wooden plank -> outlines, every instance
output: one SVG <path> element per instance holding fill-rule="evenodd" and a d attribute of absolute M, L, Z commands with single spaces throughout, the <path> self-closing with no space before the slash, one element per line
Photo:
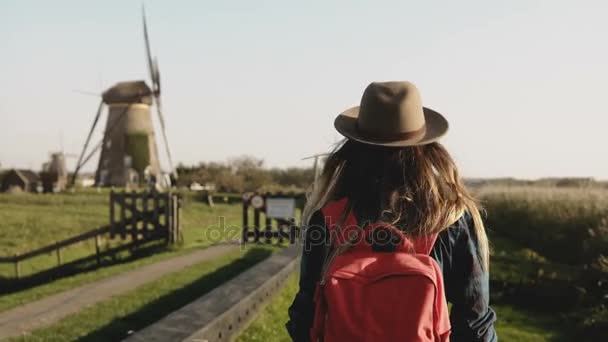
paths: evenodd
<path fill-rule="evenodd" d="M 134 242 L 130 242 L 115 247 L 111 249 L 107 249 L 100 252 L 99 256 L 93 254 L 65 263 L 60 266 L 58 266 L 43 270 L 36 273 L 27 275 L 27 279 L 37 278 L 42 277 L 44 278 L 49 277 L 55 277 L 57 273 L 60 268 L 64 269 L 68 269 L 76 266 L 80 264 L 85 264 L 91 262 L 95 262 L 98 257 L 101 258 L 114 255 L 121 252 L 127 251 L 131 251 L 135 246 Z M 157 241 L 164 239 L 164 236 L 154 235 L 153 234 L 148 237 L 148 242 Z"/>
<path fill-rule="evenodd" d="M 154 223 L 154 231 L 157 232 L 161 231 L 160 219 L 160 215 L 159 214 L 161 209 L 160 204 L 160 197 L 158 192 L 153 192 L 154 208 L 154 215 L 153 219 Z"/>
<path fill-rule="evenodd" d="M 256 315 L 272 298 L 272 294 L 276 294 L 293 272 L 297 270 L 300 251 L 295 245 L 272 255 L 267 259 L 253 266 L 204 295 L 145 328 L 130 335 L 122 342 L 137 342 L 144 341 L 148 342 L 175 341 L 193 342 L 212 341 L 232 341 L 253 319 Z"/>
<path fill-rule="evenodd" d="M 144 233 L 144 235 L 146 231 L 147 233 L 149 220 L 148 213 L 148 206 L 149 194 L 148 192 L 144 192 L 142 198 L 143 203 L 142 204 L 142 208 L 143 212 L 142 219 L 143 225 L 142 229 Z"/>
<path fill-rule="evenodd" d="M 172 244 L 176 243 L 178 239 L 177 234 L 178 236 L 177 223 L 177 197 L 174 193 L 171 197 L 171 242 Z"/>
<path fill-rule="evenodd" d="M 123 241 L 126 237 L 126 209 L 126 205 L 125 200 L 126 194 L 123 190 L 123 192 L 117 194 L 118 202 L 120 209 L 120 222 L 121 220 L 120 233 L 121 238 Z"/>
<path fill-rule="evenodd" d="M 130 197 L 131 197 L 130 205 L 131 215 L 131 238 L 133 241 L 137 241 L 138 230 L 139 214 L 138 216 L 137 204 L 139 195 L 133 190 Z"/>
<path fill-rule="evenodd" d="M 0 263 L 14 263 L 15 261 L 15 257 L 0 257 Z"/>
<path fill-rule="evenodd" d="M 179 242 L 183 242 L 182 233 L 182 228 L 181 224 L 182 218 L 182 198 L 179 196 L 177 196 L 177 226 L 176 224 L 177 231 L 177 235 Z"/>
<path fill-rule="evenodd" d="M 281 244 L 283 243 L 284 239 L 284 234 L 285 225 L 284 221 L 277 220 L 277 225 L 278 239 L 278 243 Z"/>
<path fill-rule="evenodd" d="M 249 222 L 248 217 L 248 210 L 249 206 L 247 202 L 248 201 L 243 200 L 242 205 L 242 220 L 243 224 L 242 239 L 242 243 L 247 243 L 248 241 Z"/>
<path fill-rule="evenodd" d="M 254 233 L 255 233 L 254 237 L 254 241 L 255 243 L 259 243 L 260 235 L 260 210 L 258 209 L 254 209 Z"/>
<path fill-rule="evenodd" d="M 272 219 L 267 216 L 265 218 L 265 234 L 264 232 L 265 238 L 265 243 L 267 244 L 271 244 L 272 242 Z"/>
<path fill-rule="evenodd" d="M 116 221 L 115 214 L 115 201 L 114 192 L 115 191 L 111 190 L 110 195 L 110 225 L 111 229 L 110 230 L 110 238 L 114 240 L 115 234 L 115 227 L 116 229 L 115 222 Z"/>
<path fill-rule="evenodd" d="M 242 206 L 242 216 L 243 228 L 247 228 L 249 226 L 249 222 L 248 216 L 249 218 L 248 211 L 249 206 L 248 203 L 245 201 L 243 201 Z"/>
<path fill-rule="evenodd" d="M 79 235 L 59 242 L 55 244 L 50 245 L 16 256 L 17 260 L 21 261 L 32 258 L 39 255 L 48 254 L 54 252 L 58 248 L 63 248 L 73 244 L 78 243 L 83 241 L 94 237 L 97 235 L 104 234 L 110 231 L 111 227 L 108 225 L 84 233 Z"/>
<path fill-rule="evenodd" d="M 167 243 L 170 243 L 170 238 L 171 240 L 170 233 L 170 219 L 171 215 L 170 211 L 171 209 L 170 202 L 171 196 L 170 198 L 170 193 L 165 193 L 163 197 L 164 197 L 164 205 L 165 203 L 164 210 L 164 227 L 167 238 Z"/>

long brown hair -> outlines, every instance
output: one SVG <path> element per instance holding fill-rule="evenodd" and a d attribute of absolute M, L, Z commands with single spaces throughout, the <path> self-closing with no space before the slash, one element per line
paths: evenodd
<path fill-rule="evenodd" d="M 347 197 L 352 201 L 354 213 L 373 222 L 387 222 L 397 227 L 405 233 L 414 236 L 441 232 L 454 223 L 466 212 L 471 215 L 478 241 L 482 263 L 487 269 L 489 256 L 488 240 L 481 217 L 479 204 L 469 192 L 460 177 L 455 163 L 445 148 L 439 142 L 419 146 L 397 147 L 387 147 L 361 143 L 347 138 L 337 146 L 327 159 L 321 175 L 312 186 L 303 215 L 303 223 L 307 224 L 313 212 L 334 200 Z"/>

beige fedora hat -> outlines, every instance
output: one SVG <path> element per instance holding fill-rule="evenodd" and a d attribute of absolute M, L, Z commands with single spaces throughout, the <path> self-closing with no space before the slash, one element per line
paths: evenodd
<path fill-rule="evenodd" d="M 403 81 L 404 82 L 375 82 L 368 85 L 363 94 L 360 105 L 349 109 L 338 115 L 334 122 L 335 128 L 345 137 L 365 143 L 377 145 L 392 146 L 404 146 L 423 145 L 436 141 L 446 133 L 449 125 L 446 119 L 436 111 L 422 106 L 421 96 L 416 86 L 412 83 Z"/>

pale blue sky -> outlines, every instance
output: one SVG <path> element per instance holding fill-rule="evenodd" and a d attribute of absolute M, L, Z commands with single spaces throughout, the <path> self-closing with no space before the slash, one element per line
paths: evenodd
<path fill-rule="evenodd" d="M 264 158 L 269 166 L 309 165 L 299 158 L 327 150 L 340 137 L 333 129 L 333 118 L 342 110 L 357 103 L 366 84 L 376 80 L 411 80 L 420 87 L 425 105 L 444 113 L 452 127 L 444 142 L 453 153 L 466 177 L 496 177 L 591 176 L 607 179 L 608 75 L 608 2 L 604 1 L 361 1 L 282 1 L 146 1 L 153 50 L 159 59 L 169 140 L 175 160 L 187 163 L 215 160 L 246 154 Z M 72 90 L 100 91 L 118 81 L 146 78 L 139 1 L 56 1 L 0 0 L 0 161 L 3 167 L 29 167 L 38 169 L 49 151 L 59 149 L 61 135 L 66 152 L 79 153 L 97 105 L 97 98 L 76 93 Z M 88 164 L 88 170 L 96 167 L 97 159 Z"/>

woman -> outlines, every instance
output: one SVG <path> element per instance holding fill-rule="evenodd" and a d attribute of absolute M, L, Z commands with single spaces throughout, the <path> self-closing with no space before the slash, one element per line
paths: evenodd
<path fill-rule="evenodd" d="M 325 320 L 315 316 L 315 293 L 329 260 L 344 243 L 335 243 L 338 239 L 329 237 L 327 221 L 323 209 L 338 201 L 347 199 L 349 209 L 344 209 L 344 216 L 350 210 L 361 228 L 368 223 L 385 223 L 395 227 L 408 238 L 415 239 L 435 236 L 430 255 L 436 262 L 442 275 L 446 299 L 452 304 L 448 325 L 450 341 L 497 341 L 494 325 L 497 316 L 489 306 L 489 252 L 488 241 L 480 215 L 479 206 L 464 186 L 453 160 L 444 147 L 436 141 L 447 132 L 448 124 L 441 114 L 423 106 L 417 88 L 409 82 L 371 83 L 364 92 L 360 106 L 349 109 L 335 119 L 335 128 L 346 138 L 328 158 L 320 178 L 315 182 L 303 215 L 303 222 L 306 227 L 305 243 L 301 264 L 299 290 L 289 310 L 288 330 L 294 341 L 310 341 L 313 321 Z M 348 248 L 342 248 L 341 253 L 348 253 Z M 328 240 L 332 247 L 326 248 Z"/>

